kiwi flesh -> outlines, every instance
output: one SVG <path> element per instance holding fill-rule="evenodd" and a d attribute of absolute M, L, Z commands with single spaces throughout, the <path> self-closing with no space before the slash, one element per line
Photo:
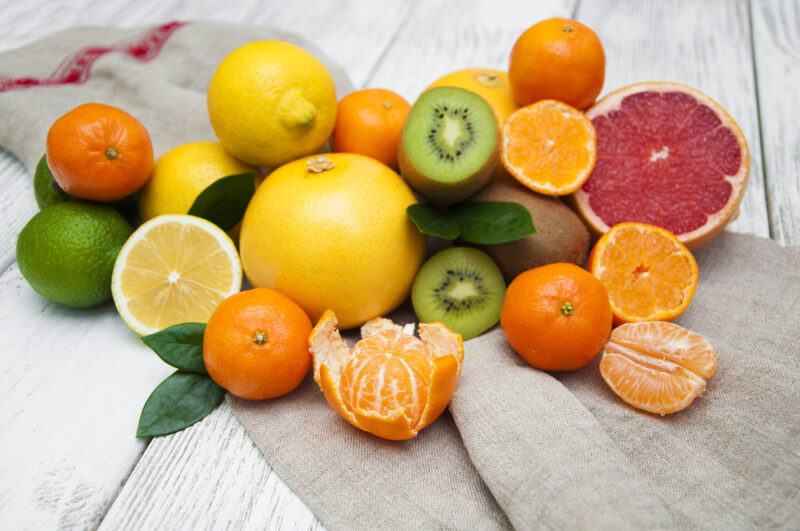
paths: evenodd
<path fill-rule="evenodd" d="M 454 87 L 438 87 L 425 91 L 414 104 L 405 123 L 401 138 L 398 156 L 400 172 L 410 186 L 432 203 L 442 206 L 454 204 L 474 194 L 488 182 L 498 162 L 499 130 L 493 109 L 482 97 L 470 91 Z"/>
<path fill-rule="evenodd" d="M 428 260 L 422 267 L 413 285 L 411 298 L 415 313 L 421 322 L 441 322 L 452 330 L 461 334 L 464 339 L 475 337 L 498 323 L 500 316 L 506 288 L 501 271 L 487 254 L 477 249 L 465 247 L 454 247 L 439 252 Z"/>
<path fill-rule="evenodd" d="M 531 191 L 514 182 L 493 182 L 478 193 L 470 200 L 477 201 L 503 201 L 521 204 L 529 211 L 537 232 L 523 239 L 501 244 L 481 246 L 496 261 L 508 282 L 524 271 L 550 263 L 567 262 L 581 266 L 585 263 L 590 242 L 590 235 L 579 217 L 568 207 L 557 198 L 544 196 Z"/>

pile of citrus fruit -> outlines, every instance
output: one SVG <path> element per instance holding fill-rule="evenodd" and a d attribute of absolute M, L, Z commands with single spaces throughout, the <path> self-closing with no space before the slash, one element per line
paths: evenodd
<path fill-rule="evenodd" d="M 181 374 L 208 381 L 207 407 L 224 389 L 244 399 L 259 400 L 283 396 L 298 387 L 310 371 L 332 408 L 353 426 L 387 439 L 411 439 L 443 413 L 455 389 L 464 359 L 463 341 L 500 325 L 511 347 L 532 366 L 545 371 L 581 370 L 602 353 L 598 369 L 611 390 L 633 407 L 661 415 L 685 409 L 704 389 L 716 366 L 716 351 L 703 337 L 669 322 L 688 309 L 700 276 L 692 253 L 725 227 L 740 203 L 749 174 L 748 146 L 735 121 L 715 102 L 695 89 L 674 83 L 650 82 L 624 87 L 595 102 L 604 85 L 605 56 L 599 36 L 578 21 L 554 18 L 535 24 L 521 35 L 510 52 L 509 71 L 476 68 L 450 73 L 433 82 L 412 104 L 391 90 L 371 88 L 353 92 L 337 102 L 333 79 L 320 61 L 299 47 L 280 41 L 251 42 L 225 57 L 208 83 L 208 115 L 218 140 L 173 146 L 155 159 L 147 128 L 126 111 L 99 103 L 82 104 L 54 122 L 33 184 L 40 210 L 20 233 L 17 249 L 19 268 L 32 287 L 49 300 L 72 307 L 96 306 L 112 298 L 122 319 Z M 384 317 L 410 298 L 420 324 L 399 325 Z M 460 241 L 425 260 L 428 235 Z M 170 433 L 202 418 L 200 410 L 159 429 L 144 434 Z M 338 331 L 361 326 L 362 339 L 350 348 Z M 163 383 L 144 410 L 170 401 Z M 241 292 L 244 277 L 253 288 Z"/>

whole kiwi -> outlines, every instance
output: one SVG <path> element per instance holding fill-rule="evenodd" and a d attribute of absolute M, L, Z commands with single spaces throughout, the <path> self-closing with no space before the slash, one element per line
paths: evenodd
<path fill-rule="evenodd" d="M 474 201 L 501 201 L 521 204 L 530 212 L 536 231 L 533 235 L 522 239 L 502 244 L 488 245 L 482 247 L 496 262 L 508 282 L 524 271 L 550 263 L 569 262 L 582 266 L 585 262 L 590 241 L 589 233 L 577 215 L 557 198 L 544 196 L 533 192 L 514 182 L 506 181 L 491 183 L 470 199 Z"/>

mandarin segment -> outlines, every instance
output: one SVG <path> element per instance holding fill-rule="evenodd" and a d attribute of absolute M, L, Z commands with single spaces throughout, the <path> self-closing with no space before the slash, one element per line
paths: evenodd
<path fill-rule="evenodd" d="M 402 440 L 411 438 L 437 418 L 445 408 L 454 391 L 463 358 L 463 344 L 459 336 L 438 323 L 422 325 L 419 338 L 412 335 L 413 327 L 402 327 L 387 319 L 378 318 L 362 326 L 362 339 L 350 350 L 338 331 L 335 315 L 328 310 L 322 317 L 309 337 L 309 346 L 313 357 L 315 378 L 330 405 L 352 425 L 385 439 Z"/>
<path fill-rule="evenodd" d="M 691 301 L 699 280 L 698 266 L 691 252 L 669 231 L 652 225 L 631 222 L 617 225 L 600 238 L 590 256 L 589 269 L 606 287 L 616 323 L 675 319 L 685 311 Z"/>
<path fill-rule="evenodd" d="M 630 405 L 648 412 L 664 415 L 676 412 L 686 408 L 706 389 L 706 380 L 714 374 L 717 364 L 717 353 L 706 339 L 673 323 L 663 322 L 627 323 L 614 330 L 604 350 L 600 365 L 601 375 L 613 392 Z"/>
<path fill-rule="evenodd" d="M 594 168 L 596 159 L 596 135 L 593 125 L 581 112 L 563 103 L 552 100 L 545 100 L 515 111 L 507 120 L 502 131 L 502 161 L 507 171 L 521 183 L 535 192 L 551 195 L 565 195 L 576 191 L 588 178 Z"/>

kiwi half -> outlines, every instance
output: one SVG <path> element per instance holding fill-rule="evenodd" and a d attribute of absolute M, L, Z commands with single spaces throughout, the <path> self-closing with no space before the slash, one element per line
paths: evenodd
<path fill-rule="evenodd" d="M 477 249 L 464 247 L 454 247 L 437 253 L 422 266 L 413 285 L 411 298 L 415 313 L 421 322 L 442 322 L 452 330 L 461 334 L 464 339 L 475 337 L 499 322 L 506 287 L 502 274 L 497 266 L 487 254 Z"/>
<path fill-rule="evenodd" d="M 460 201 L 475 193 L 487 183 L 498 162 L 499 129 L 492 107 L 480 96 L 464 89 L 452 87 L 439 87 L 428 90 L 422 94 L 413 106 L 405 123 L 399 148 L 398 159 L 401 174 L 414 189 L 434 204 L 446 206 Z"/>

